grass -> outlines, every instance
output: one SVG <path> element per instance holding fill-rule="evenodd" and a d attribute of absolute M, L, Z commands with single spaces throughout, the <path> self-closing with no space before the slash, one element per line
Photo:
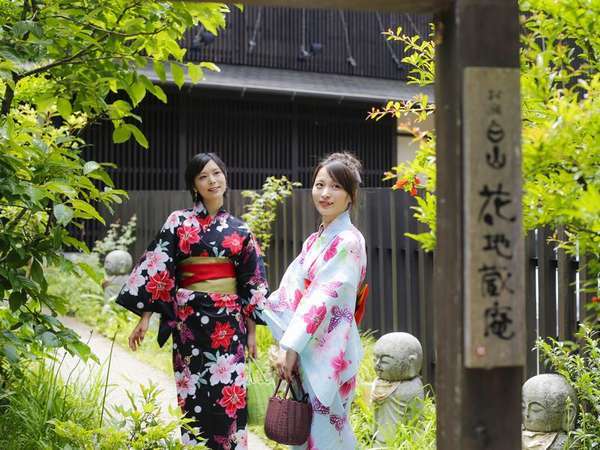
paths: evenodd
<path fill-rule="evenodd" d="M 8 450 L 25 449 L 33 450 L 62 448 L 68 441 L 56 434 L 54 427 L 49 424 L 50 420 L 71 421 L 90 428 L 99 426 L 101 417 L 100 405 L 103 393 L 102 379 L 92 375 L 84 377 L 71 375 L 65 384 L 60 376 L 60 361 L 40 359 L 21 369 L 19 374 L 15 374 L 7 381 L 6 386 L 1 392 L 0 421 L 0 448 Z"/>

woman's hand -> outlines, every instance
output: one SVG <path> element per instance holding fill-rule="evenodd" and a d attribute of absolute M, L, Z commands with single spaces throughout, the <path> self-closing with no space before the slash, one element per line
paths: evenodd
<path fill-rule="evenodd" d="M 141 344 L 149 327 L 149 323 L 152 312 L 144 312 L 138 323 L 131 333 L 129 337 L 129 346 L 132 351 L 136 351 Z"/>
<path fill-rule="evenodd" d="M 246 323 L 248 331 L 247 342 L 248 356 L 252 358 L 257 358 L 257 351 L 256 328 L 256 323 L 252 319 L 248 318 Z"/>
<path fill-rule="evenodd" d="M 297 374 L 298 370 L 298 355 L 293 349 L 289 349 L 284 352 L 280 352 L 279 358 L 276 365 L 279 375 L 289 383 L 291 383 L 294 374 Z"/>

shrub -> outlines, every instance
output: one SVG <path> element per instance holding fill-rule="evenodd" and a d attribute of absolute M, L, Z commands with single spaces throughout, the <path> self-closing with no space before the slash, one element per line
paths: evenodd
<path fill-rule="evenodd" d="M 558 341 L 549 337 L 546 341 L 539 339 L 536 345 L 548 366 L 559 374 L 565 377 L 575 390 L 578 400 L 578 413 L 575 429 L 569 433 L 568 448 L 574 450 L 600 448 L 600 343 L 599 338 L 600 330 L 584 323 L 576 335 L 577 341 Z"/>

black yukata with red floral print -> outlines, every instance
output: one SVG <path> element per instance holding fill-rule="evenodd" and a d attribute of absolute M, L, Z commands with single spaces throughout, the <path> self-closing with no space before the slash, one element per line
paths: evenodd
<path fill-rule="evenodd" d="M 193 208 L 173 212 L 134 269 L 117 298 L 117 303 L 138 314 L 148 310 L 160 314 L 159 344 L 163 346 L 171 333 L 173 337 L 173 361 L 178 402 L 187 417 L 193 418 L 193 433 L 182 430 L 182 442 L 194 444 L 198 436 L 205 438 L 209 448 L 221 450 L 247 450 L 246 424 L 247 420 L 246 399 L 245 348 L 247 337 L 245 321 L 249 317 L 262 324 L 255 313 L 264 306 L 267 287 L 264 266 L 257 243 L 247 227 L 243 222 L 221 208 L 214 217 L 209 216 L 203 204 L 198 202 Z M 191 257 L 227 258 L 234 266 L 236 293 L 204 292 L 181 287 L 182 275 L 180 263 Z"/>

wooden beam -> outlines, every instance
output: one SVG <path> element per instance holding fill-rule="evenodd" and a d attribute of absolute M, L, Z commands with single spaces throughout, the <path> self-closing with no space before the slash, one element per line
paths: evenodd
<path fill-rule="evenodd" d="M 244 6 L 273 6 L 293 8 L 332 9 L 357 10 L 385 11 L 418 12 L 422 13 L 439 11 L 449 6 L 452 0 L 346 0 L 247 0 L 243 2 Z M 191 1 L 204 2 L 203 0 L 193 0 Z"/>
<path fill-rule="evenodd" d="M 436 78 L 437 188 L 437 245 L 434 272 L 436 355 L 437 446 L 438 450 L 516 450 L 521 448 L 521 387 L 522 367 L 497 367 L 489 369 L 466 369 L 465 364 L 464 321 L 465 289 L 465 226 L 463 213 L 465 209 L 464 180 L 464 131 L 463 88 L 465 69 L 469 67 L 519 68 L 519 16 L 517 0 L 456 0 L 451 8 L 436 15 Z M 513 179 L 518 180 L 522 175 L 515 171 Z M 520 204 L 520 196 L 512 199 Z"/>

